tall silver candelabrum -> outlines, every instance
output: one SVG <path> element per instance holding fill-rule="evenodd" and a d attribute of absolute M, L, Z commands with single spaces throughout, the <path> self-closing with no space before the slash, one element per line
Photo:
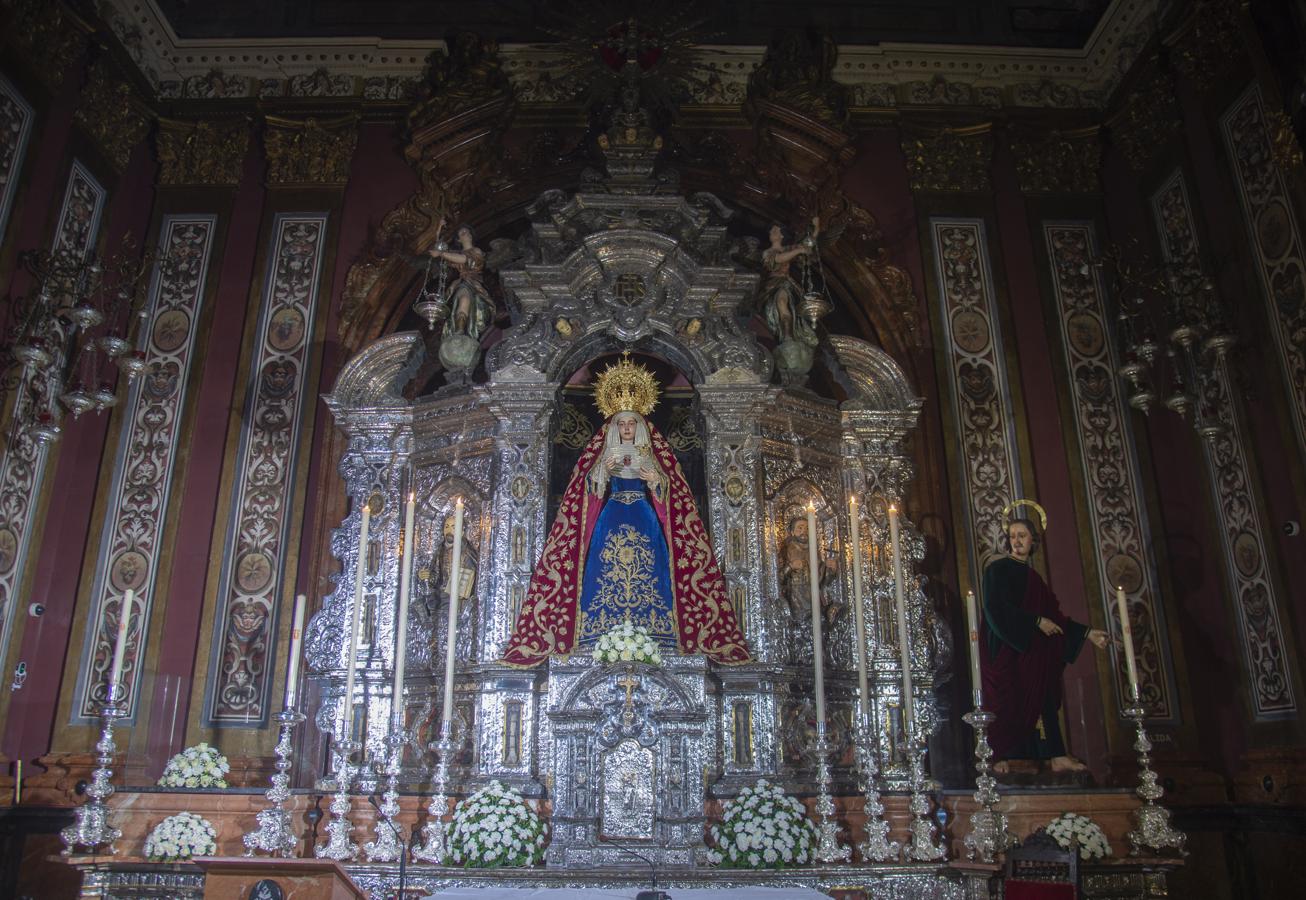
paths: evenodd
<path fill-rule="evenodd" d="M 126 716 L 125 706 L 119 705 L 116 699 L 117 685 L 110 685 L 109 697 L 101 707 L 101 734 L 95 746 L 97 766 L 86 789 L 88 801 L 74 810 L 75 822 L 60 831 L 65 846 L 62 855 L 69 856 L 78 846 L 90 851 L 103 844 L 110 853 L 117 853 L 112 843 L 121 836 L 121 829 L 108 825 L 106 800 L 116 791 L 110 782 L 112 775 L 111 767 L 116 750 L 112 734 L 116 718 Z"/>
<path fill-rule="evenodd" d="M 924 759 L 926 752 L 926 745 L 923 739 L 912 741 L 909 737 L 909 750 L 911 754 L 912 780 L 910 808 L 913 818 L 910 827 L 910 841 L 903 846 L 903 860 L 908 861 L 936 861 L 946 857 L 945 847 L 938 842 L 935 824 L 929 815 L 931 806 L 924 773 Z"/>
<path fill-rule="evenodd" d="M 1125 717 L 1134 722 L 1137 732 L 1134 748 L 1137 752 L 1140 771 L 1140 783 L 1135 793 L 1144 802 L 1133 814 L 1137 828 L 1125 835 L 1131 846 L 1131 855 L 1143 855 L 1148 852 L 1161 853 L 1169 850 L 1186 857 L 1186 835 L 1170 825 L 1170 812 L 1156 802 L 1165 795 L 1150 764 L 1151 743 L 1144 728 L 1145 710 L 1134 696 L 1132 705 L 1123 711 Z"/>
<path fill-rule="evenodd" d="M 824 719 L 818 719 L 816 740 L 818 794 L 816 809 L 818 817 L 818 842 L 815 852 L 815 859 L 823 863 L 848 862 L 851 857 L 851 848 L 838 842 L 839 827 L 835 815 L 835 805 L 830 792 L 832 780 L 829 762 L 830 749 Z"/>
<path fill-rule="evenodd" d="M 442 864 L 448 853 L 448 839 L 445 828 L 444 818 L 448 804 L 447 792 L 449 764 L 455 746 L 452 736 L 452 726 L 448 720 L 442 723 L 439 741 L 430 745 L 430 749 L 438 755 L 433 781 L 433 792 L 428 808 L 428 818 L 422 830 L 422 843 L 413 849 L 414 860 Z"/>
<path fill-rule="evenodd" d="M 305 720 L 305 715 L 292 708 L 288 707 L 276 716 L 280 726 L 279 740 L 275 748 L 276 757 L 275 772 L 271 778 L 271 786 L 265 795 L 271 805 L 257 814 L 257 830 L 244 834 L 245 856 L 254 856 L 256 850 L 289 858 L 293 857 L 298 846 L 298 838 L 293 830 L 290 813 L 283 807 L 290 794 L 290 779 L 292 743 L 292 735 L 294 728 Z"/>
<path fill-rule="evenodd" d="M 864 795 L 865 837 L 857 848 L 863 861 L 885 862 L 900 859 L 901 849 L 899 842 L 888 840 L 890 826 L 885 817 L 885 810 L 880 794 L 878 784 L 879 771 L 875 758 L 875 748 L 864 712 L 859 712 L 857 730 L 854 747 L 855 759 L 860 775 Z"/>
<path fill-rule="evenodd" d="M 314 848 L 316 857 L 342 861 L 356 859 L 360 848 L 350 837 L 354 827 L 348 818 L 352 807 L 351 791 L 357 767 L 353 761 L 354 754 L 361 753 L 362 743 L 351 739 L 337 737 L 332 744 L 337 760 L 335 780 L 336 790 L 329 808 L 331 818 L 326 827 L 328 838 L 327 842 Z"/>
<path fill-rule="evenodd" d="M 402 751 L 408 736 L 401 723 L 395 720 L 385 740 L 386 754 L 383 763 L 378 766 L 378 775 L 385 775 L 386 789 L 378 808 L 380 815 L 375 824 L 375 839 L 363 846 L 369 862 L 390 862 L 399 860 L 404 850 L 400 836 L 397 818 L 400 812 L 399 795 L 397 787 L 401 766 Z"/>
<path fill-rule="evenodd" d="M 990 762 L 993 752 L 987 740 L 987 729 L 996 716 L 977 707 L 962 717 L 975 731 L 976 790 L 973 796 L 979 808 L 969 816 L 971 830 L 964 841 L 969 859 L 987 863 L 995 862 L 997 857 L 1019 841 L 1009 830 L 1006 815 L 995 808 L 999 798 L 996 779 L 992 776 Z"/>

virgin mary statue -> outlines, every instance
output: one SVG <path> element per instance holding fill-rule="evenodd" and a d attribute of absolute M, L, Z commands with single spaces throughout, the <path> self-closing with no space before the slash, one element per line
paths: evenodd
<path fill-rule="evenodd" d="M 750 655 L 692 494 L 669 443 L 647 419 L 656 402 L 657 385 L 650 371 L 623 356 L 622 361 L 609 367 L 596 379 L 596 402 L 606 421 L 584 448 L 567 485 L 503 658 L 508 665 L 535 666 L 552 655 L 562 656 L 591 647 L 605 633 L 626 621 L 646 629 L 662 648 L 684 654 L 702 653 L 720 664 L 747 663 Z"/>

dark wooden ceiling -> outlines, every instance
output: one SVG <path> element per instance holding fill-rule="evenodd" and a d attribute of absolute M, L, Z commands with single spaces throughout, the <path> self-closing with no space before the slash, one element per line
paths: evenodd
<path fill-rule="evenodd" d="M 844 45 L 873 44 L 886 41 L 1058 48 L 1082 48 L 1110 0 L 783 0 L 731 3 L 702 0 L 687 7 L 684 3 L 666 4 L 669 9 L 690 9 L 708 20 L 695 31 L 703 42 L 748 45 L 766 45 L 779 29 L 814 26 Z M 577 11 L 609 10 L 614 23 L 624 17 L 629 4 L 517 0 L 222 0 L 156 0 L 178 35 L 184 38 L 376 37 L 394 39 L 433 39 L 443 37 L 452 25 L 472 29 L 503 42 L 549 42 Z M 649 7 L 636 3 L 634 13 Z"/>

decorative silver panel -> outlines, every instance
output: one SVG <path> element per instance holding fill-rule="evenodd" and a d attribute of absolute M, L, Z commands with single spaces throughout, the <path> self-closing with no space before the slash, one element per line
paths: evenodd
<path fill-rule="evenodd" d="M 2 244 L 18 187 L 21 168 L 31 133 L 34 116 L 32 108 L 8 79 L 0 74 L 0 244 Z"/>
<path fill-rule="evenodd" d="M 15 595 L 21 586 L 29 556 L 32 525 L 41 492 L 48 449 L 32 440 L 26 431 L 15 427 L 17 423 L 27 418 L 25 409 L 17 409 L 11 416 L 12 429 L 0 460 L 0 647 L 7 647 L 15 609 Z M 79 161 L 73 160 L 52 243 L 53 251 L 66 251 L 82 258 L 94 250 L 107 192 Z M 34 369 L 24 368 L 13 394 L 21 404 L 36 403 L 48 407 L 54 399 L 52 385 L 36 378 Z"/>
<path fill-rule="evenodd" d="M 216 223 L 214 215 L 165 215 L 160 228 L 158 257 L 170 261 L 156 270 L 146 306 L 144 349 L 148 371 L 132 385 L 122 412 L 124 423 L 117 448 L 91 596 L 92 603 L 74 718 L 84 723 L 94 720 L 104 702 L 118 624 L 125 611 L 131 617 L 122 675 L 128 714 L 135 715 L 150 619 L 157 590 L 167 512 L 181 431 L 181 419 L 191 375 Z M 136 592 L 132 610 L 121 609 L 127 589 Z"/>
<path fill-rule="evenodd" d="M 1069 371 L 1074 420 L 1101 592 L 1099 601 L 1107 622 L 1117 616 L 1114 588 L 1121 585 L 1131 598 L 1130 615 L 1143 704 L 1152 718 L 1173 721 L 1177 716 L 1164 611 L 1159 601 L 1153 559 L 1146 546 L 1150 534 L 1130 420 L 1114 374 L 1119 367 L 1113 350 L 1102 275 L 1092 263 L 1098 252 L 1093 222 L 1072 222 L 1044 222 L 1043 227 L 1056 300 L 1058 328 Z M 1124 655 L 1116 651 L 1114 683 L 1118 709 L 1129 707 Z"/>
<path fill-rule="evenodd" d="M 1203 444 L 1210 490 L 1222 540 L 1225 574 L 1238 622 L 1240 648 L 1248 675 L 1251 707 L 1256 718 L 1273 718 L 1295 713 L 1296 704 L 1274 581 L 1270 572 L 1265 539 L 1264 513 L 1256 498 L 1249 466 L 1240 413 L 1236 407 L 1223 344 L 1206 347 L 1208 367 L 1198 388 L 1201 401 L 1213 414 L 1223 428 L 1206 434 Z M 1166 259 L 1191 271 L 1201 271 L 1199 246 L 1183 170 L 1177 170 L 1151 198 L 1154 217 Z"/>

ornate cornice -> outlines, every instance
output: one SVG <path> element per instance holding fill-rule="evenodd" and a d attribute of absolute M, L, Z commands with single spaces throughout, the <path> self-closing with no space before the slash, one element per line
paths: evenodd
<path fill-rule="evenodd" d="M 156 139 L 159 162 L 159 185 L 166 186 L 234 186 L 240 181 L 243 164 L 249 146 L 250 128 L 248 121 L 185 121 L 160 119 Z"/>
<path fill-rule="evenodd" d="M 1045 193 L 1088 194 L 1100 192 L 1099 172 L 1101 161 L 1100 129 L 1095 126 L 1073 131 L 1055 132 L 1045 135 L 1015 135 L 1011 141 L 1019 187 L 1023 193 Z"/>
<path fill-rule="evenodd" d="M 1121 109 L 1109 119 L 1110 135 L 1113 143 L 1120 148 L 1131 167 L 1136 171 L 1142 171 L 1148 163 L 1169 141 L 1181 122 L 1181 115 L 1175 94 L 1173 77 L 1157 65 L 1153 65 L 1128 94 Z"/>
<path fill-rule="evenodd" d="M 920 192 L 987 192 L 990 188 L 990 167 L 993 150 L 991 125 L 987 123 L 963 128 L 942 128 L 934 130 L 904 130 L 901 141 L 912 190 Z"/>
<path fill-rule="evenodd" d="M 27 62 L 32 71 L 50 88 L 57 88 L 62 84 L 68 72 L 76 70 L 76 64 L 86 50 L 92 28 L 82 19 L 59 3 L 48 0 L 6 0 L 5 4 L 7 15 L 3 18 L 7 41 Z"/>
<path fill-rule="evenodd" d="M 268 166 L 267 183 L 274 187 L 342 186 L 348 181 L 350 168 L 357 141 L 358 115 L 351 114 L 336 119 L 320 120 L 315 118 L 293 119 L 267 115 L 264 147 Z"/>
<path fill-rule="evenodd" d="M 114 170 L 120 173 L 125 169 L 133 150 L 145 137 L 149 130 L 150 120 L 146 109 L 129 84 L 121 78 L 115 67 L 106 59 L 99 59 L 90 67 L 86 83 L 81 94 L 75 116 L 76 121 L 82 125 L 100 148 Z"/>
<path fill-rule="evenodd" d="M 1157 0 L 1115 0 L 1082 50 L 1061 50 L 896 43 L 841 47 L 831 78 L 847 90 L 852 109 L 910 106 L 1101 108 L 1154 32 Z M 301 40 L 180 39 L 153 0 L 106 0 L 100 13 L 162 99 L 349 97 L 377 103 L 407 103 L 414 97 L 430 53 L 445 46 L 442 41 L 397 41 L 363 37 Z M 762 64 L 765 47 L 703 45 L 699 57 L 711 74 L 693 86 L 692 104 L 738 106 L 744 102 L 749 76 Z M 504 69 L 522 103 L 555 103 L 571 99 L 557 75 L 562 57 L 544 46 L 504 44 L 501 48 Z"/>

